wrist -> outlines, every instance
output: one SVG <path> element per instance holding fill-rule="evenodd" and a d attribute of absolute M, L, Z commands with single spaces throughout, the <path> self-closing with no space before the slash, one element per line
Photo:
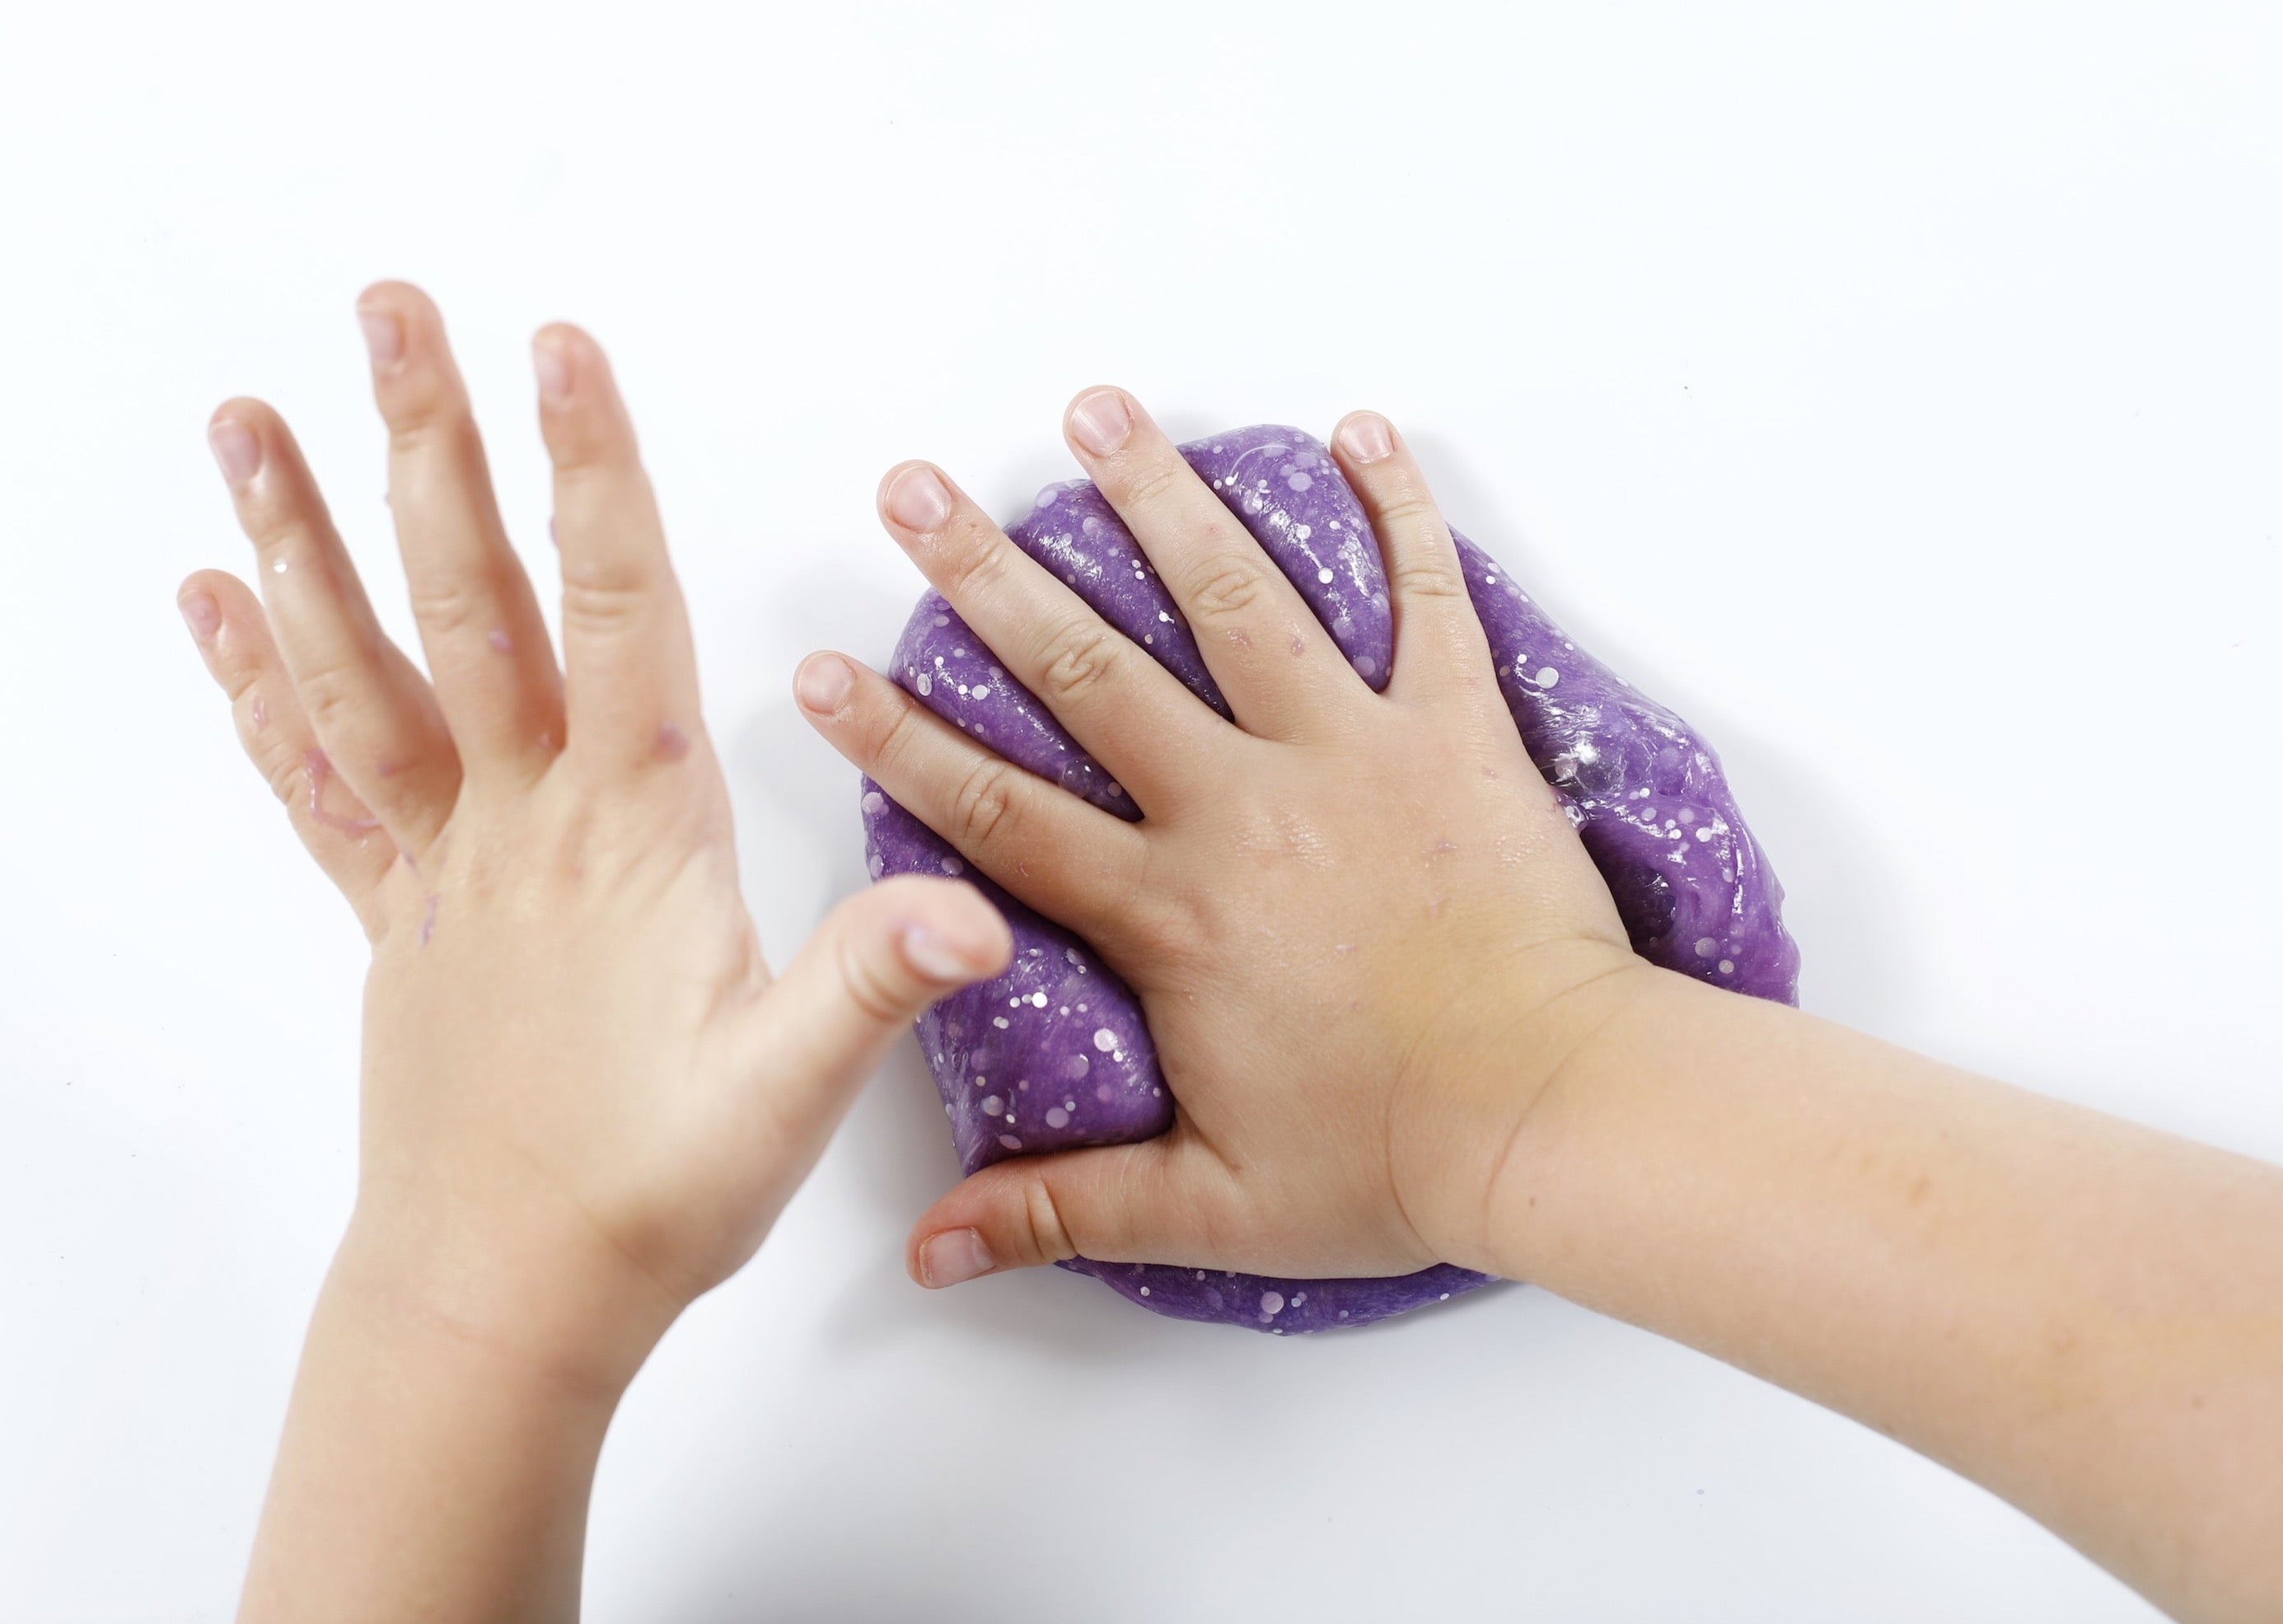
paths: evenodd
<path fill-rule="evenodd" d="M 1434 1066 L 1406 1089 L 1400 1117 L 1410 1128 L 1398 1143 L 1397 1186 L 1414 1228 L 1439 1260 L 1509 1278 L 1528 1278 L 1508 1210 L 1517 1164 L 1528 1160 L 1541 1118 L 1554 1100 L 1592 1091 L 1607 1068 L 1605 1057 L 1644 1007 L 1658 1000 L 1664 974 L 1622 946 L 1591 941 L 1555 942 L 1495 964 L 1485 988 L 1468 1003 L 1480 1016 L 1445 1026 L 1431 1046 Z"/>
<path fill-rule="evenodd" d="M 684 1305 L 621 1252 L 575 1223 L 553 1226 L 510 1211 L 456 1202 L 378 1198 L 368 1190 L 360 1199 L 328 1276 L 325 1292 L 363 1316 L 410 1337 L 466 1348 L 538 1387 L 583 1401 L 615 1401 Z"/>
<path fill-rule="evenodd" d="M 586 1507 L 599 1453 L 626 1384 L 651 1339 L 573 1334 L 565 1302 L 503 1290 L 493 1277 L 503 1254 L 480 1249 L 406 1247 L 401 1228 L 361 1211 L 341 1246 L 313 1312 L 238 1617 L 246 1623 L 440 1617 L 482 1619 L 575 1617 Z"/>

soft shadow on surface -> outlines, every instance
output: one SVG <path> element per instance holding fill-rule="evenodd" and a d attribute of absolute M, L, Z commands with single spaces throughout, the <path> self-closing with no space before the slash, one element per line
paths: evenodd
<path fill-rule="evenodd" d="M 1786 894 L 1785 922 L 1801 946 L 1801 1005 L 1820 1016 L 1897 1039 L 1923 1011 L 1924 979 L 1903 934 L 1907 910 L 1897 871 L 1810 765 L 1757 731 L 1700 705 L 1695 717 L 1719 751 L 1742 808 Z"/>

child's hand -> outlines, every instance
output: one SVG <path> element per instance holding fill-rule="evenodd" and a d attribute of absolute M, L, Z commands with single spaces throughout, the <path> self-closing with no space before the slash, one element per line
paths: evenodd
<path fill-rule="evenodd" d="M 1492 1269 L 1484 1204 L 1502 1157 L 1544 1081 L 1640 979 L 1607 890 L 1517 738 L 1452 543 L 1412 458 L 1383 418 L 1352 417 L 1332 444 L 1384 548 L 1397 630 L 1391 681 L 1376 695 L 1348 665 L 1298 594 L 1131 399 L 1104 388 L 1079 398 L 1065 420 L 1070 446 L 1140 542 L 1188 618 L 1237 723 L 1228 724 L 1009 541 L 986 516 L 924 464 L 892 470 L 880 494 L 886 527 L 1002 662 L 1134 798 L 1145 818 L 1130 825 L 1003 761 L 883 678 L 826 654 L 805 665 L 797 687 L 810 717 L 838 749 L 1010 892 L 1088 938 L 1141 995 L 1179 1113 L 1173 1132 L 1152 1143 L 1004 1161 L 965 1182 L 915 1229 L 911 1267 L 929 1284 L 1068 1256 L 1211 1265 L 1297 1277 L 1395 1273 L 1444 1260 Z"/>
<path fill-rule="evenodd" d="M 355 1214 L 331 1284 L 442 1325 L 514 1361 L 603 1388 L 624 1380 L 674 1314 L 748 1259 L 884 1049 L 926 1002 L 1004 962 L 1006 927 L 971 887 L 923 880 L 852 898 L 774 986 L 739 893 L 725 785 L 701 718 L 688 622 L 630 426 L 601 350 L 575 328 L 549 327 L 534 341 L 542 429 L 552 459 L 564 589 L 564 668 L 498 517 L 476 427 L 434 307 L 412 287 L 383 284 L 361 302 L 378 403 L 390 432 L 388 491 L 433 685 L 382 635 L 293 439 L 270 409 L 240 399 L 216 412 L 210 438 L 256 552 L 269 615 L 238 580 L 207 571 L 184 583 L 180 604 L 212 673 L 230 696 L 242 743 L 286 807 L 302 842 L 345 894 L 373 945 L 364 1031 L 361 1174 Z"/>

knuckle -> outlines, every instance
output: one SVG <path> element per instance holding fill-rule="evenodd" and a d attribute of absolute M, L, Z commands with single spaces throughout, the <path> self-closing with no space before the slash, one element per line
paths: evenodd
<path fill-rule="evenodd" d="M 1103 686 L 1104 680 L 1118 668 L 1131 646 L 1122 635 L 1098 620 L 1088 619 L 1066 624 L 1049 642 L 1050 653 L 1040 672 L 1040 696 L 1052 709 L 1080 703 Z"/>
<path fill-rule="evenodd" d="M 464 394 L 428 379 L 413 381 L 390 394 L 384 407 L 392 451 L 401 457 L 426 457 L 440 453 L 456 460 L 480 451 L 475 423 Z"/>
<path fill-rule="evenodd" d="M 1438 511 L 1424 491 L 1407 481 L 1383 494 L 1375 504 L 1377 521 L 1381 528 L 1405 529 L 1422 527 L 1440 528 L 1441 522 Z"/>
<path fill-rule="evenodd" d="M 256 764 L 273 796 L 290 811 L 299 810 L 306 805 L 311 777 L 308 764 L 299 753 L 282 748 L 273 748 L 257 759 Z"/>
<path fill-rule="evenodd" d="M 1266 586 L 1265 566 L 1247 560 L 1231 558 L 1219 562 L 1198 578 L 1189 597 L 1192 617 L 1211 622 L 1243 617 L 1258 605 Z"/>
<path fill-rule="evenodd" d="M 1389 567 L 1390 587 L 1398 597 L 1415 599 L 1438 598 L 1459 599 L 1467 597 L 1466 588 L 1454 560 L 1403 555 Z"/>
<path fill-rule="evenodd" d="M 589 564 L 574 569 L 566 567 L 562 579 L 562 616 L 566 631 L 588 636 L 618 634 L 643 621 L 651 597 L 647 583 L 637 574 Z"/>
<path fill-rule="evenodd" d="M 911 1002 L 902 986 L 885 971 L 877 956 L 862 952 L 853 939 L 843 937 L 836 946 L 836 964 L 839 979 L 852 1004 L 868 1019 L 884 1026 L 900 1023 L 906 1016 Z"/>
<path fill-rule="evenodd" d="M 415 589 L 410 602 L 417 623 L 432 634 L 453 637 L 473 629 L 487 633 L 497 621 L 495 600 L 485 583 L 464 578 Z"/>
<path fill-rule="evenodd" d="M 924 726 L 917 702 L 909 700 L 887 713 L 869 719 L 869 725 L 863 730 L 861 744 L 868 769 L 905 783 L 914 777 L 915 754 L 924 747 Z"/>
<path fill-rule="evenodd" d="M 605 414 L 575 406 L 567 410 L 547 414 L 543 433 L 557 478 L 574 489 L 582 484 L 635 478 L 641 473 L 630 437 L 620 432 L 619 425 Z"/>
<path fill-rule="evenodd" d="M 1159 504 L 1173 493 L 1182 480 L 1196 477 L 1178 457 L 1151 458 L 1131 469 L 1120 482 L 1125 503 L 1145 507 Z"/>
<path fill-rule="evenodd" d="M 229 658 L 231 652 L 225 648 L 223 657 L 216 661 L 215 677 L 229 704 L 235 709 L 248 703 L 262 675 L 261 668 L 257 663 Z"/>
<path fill-rule="evenodd" d="M 1009 564 L 1009 544 L 978 534 L 975 527 L 954 520 L 945 539 L 942 588 L 945 596 L 955 603 L 972 602 L 977 597 L 988 594 L 1004 582 Z"/>
<path fill-rule="evenodd" d="M 1009 775 L 1017 769 L 996 757 L 978 761 L 970 767 L 953 795 L 950 823 L 955 844 L 970 852 L 988 847 L 999 838 L 1016 811 L 1016 786 Z"/>
<path fill-rule="evenodd" d="M 362 695 L 352 662 L 338 660 L 316 668 L 298 676 L 295 686 L 305 714 L 313 731 L 320 738 L 342 736 L 343 726 L 359 708 Z"/>
<path fill-rule="evenodd" d="M 1025 1181 L 1023 1191 L 1023 1219 L 1033 1255 L 1042 1261 L 1060 1261 L 1076 1255 L 1078 1250 L 1065 1227 L 1050 1189 L 1044 1178 L 1033 1176 Z"/>

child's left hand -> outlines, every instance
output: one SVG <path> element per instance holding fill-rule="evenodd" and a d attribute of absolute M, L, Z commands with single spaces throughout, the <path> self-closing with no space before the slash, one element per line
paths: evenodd
<path fill-rule="evenodd" d="M 183 583 L 179 603 L 211 672 L 230 695 L 241 742 L 285 806 L 301 841 L 345 894 L 373 946 L 365 1009 L 360 1180 L 355 1213 L 312 1331 L 248 1597 L 248 1611 L 321 1617 L 302 1558 L 323 1558 L 341 1590 L 414 1571 L 401 1549 L 360 1573 L 359 1542 L 466 1537 L 516 1498 L 513 1483 L 464 1484 L 472 1503 L 449 1511 L 402 1388 L 440 1382 L 441 1448 L 477 1448 L 486 1427 L 541 1393 L 602 1416 L 674 1315 L 748 1260 L 881 1055 L 925 1003 L 1004 963 L 1006 926 L 970 886 L 918 879 L 875 887 L 846 902 L 774 985 L 739 892 L 726 787 L 700 715 L 690 629 L 631 428 L 601 349 L 575 328 L 544 329 L 534 347 L 564 574 L 564 668 L 494 504 L 482 448 L 434 307 L 413 287 L 382 284 L 360 302 L 389 445 L 390 498 L 432 684 L 382 634 L 292 435 L 267 406 L 233 400 L 214 415 L 209 438 L 255 550 L 269 615 L 238 580 L 206 571 Z M 489 1440 L 487 1459 L 533 1447 L 519 1433 Z"/>

